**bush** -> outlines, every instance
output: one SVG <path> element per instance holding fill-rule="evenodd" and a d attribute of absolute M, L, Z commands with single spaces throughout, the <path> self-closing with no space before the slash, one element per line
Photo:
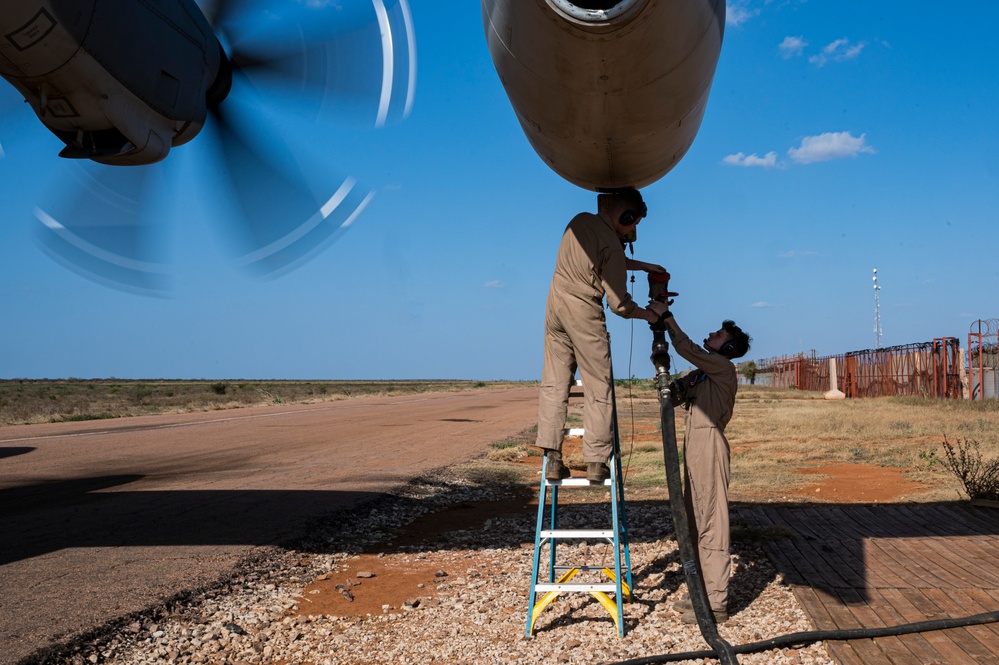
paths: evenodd
<path fill-rule="evenodd" d="M 988 460 L 983 460 L 978 441 L 969 439 L 957 440 L 956 447 L 945 438 L 942 444 L 946 455 L 945 464 L 959 479 L 970 499 L 982 499 L 994 501 L 999 501 L 999 458 Z"/>

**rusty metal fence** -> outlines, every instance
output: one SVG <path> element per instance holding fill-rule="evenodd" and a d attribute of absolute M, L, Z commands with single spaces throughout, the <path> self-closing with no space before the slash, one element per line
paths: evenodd
<path fill-rule="evenodd" d="M 963 363 L 958 339 L 954 337 L 941 337 L 929 342 L 904 345 L 880 349 L 858 351 L 832 356 L 817 358 L 814 353 L 778 357 L 756 362 L 755 384 L 815 391 L 830 391 L 830 359 L 836 359 L 837 387 L 848 397 L 865 397 L 913 395 L 943 399 L 958 399 L 963 397 L 962 377 Z"/>
<path fill-rule="evenodd" d="M 972 324 L 968 337 L 968 368 L 969 391 L 971 399 L 999 398 L 999 319 L 980 319 Z"/>

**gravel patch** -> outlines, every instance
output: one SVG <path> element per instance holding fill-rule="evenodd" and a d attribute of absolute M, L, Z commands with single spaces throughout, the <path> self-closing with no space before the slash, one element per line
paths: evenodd
<path fill-rule="evenodd" d="M 608 612 L 588 594 L 565 594 L 540 615 L 534 638 L 524 637 L 534 538 L 534 515 L 490 519 L 477 528 L 444 533 L 428 544 L 387 547 L 392 536 L 421 515 L 463 502 L 509 500 L 517 494 L 514 486 L 479 485 L 451 471 L 441 471 L 353 513 L 336 515 L 313 526 L 308 537 L 290 548 L 265 549 L 216 587 L 181 597 L 166 605 L 116 623 L 60 651 L 28 659 L 25 663 L 49 663 L 138 665 L 152 663 L 263 665 L 293 664 L 458 663 L 596 663 L 708 649 L 696 627 L 682 625 L 671 605 L 686 591 L 668 509 L 662 500 L 628 501 L 635 602 L 624 605 L 627 635 L 619 640 Z M 735 645 L 791 633 L 815 629 L 758 543 L 737 541 L 733 547 L 734 574 L 729 622 L 719 626 L 720 635 Z M 360 615 L 308 615 L 306 586 L 318 579 L 357 580 L 359 557 L 383 543 L 386 562 L 415 563 L 439 570 L 429 584 L 403 591 L 377 612 Z M 823 643 L 800 649 L 786 649 L 739 656 L 739 663 L 832 664 Z M 608 518 L 607 504 L 561 504 L 560 527 L 595 526 Z M 613 563 L 612 546 L 598 542 L 560 545 L 560 561 Z M 588 490 L 587 502 L 606 497 L 602 490 Z M 344 594 L 355 581 L 338 586 Z"/>

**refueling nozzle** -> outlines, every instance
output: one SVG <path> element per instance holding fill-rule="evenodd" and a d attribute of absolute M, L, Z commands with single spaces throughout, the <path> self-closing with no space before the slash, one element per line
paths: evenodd
<path fill-rule="evenodd" d="M 653 339 L 651 360 L 656 369 L 655 381 L 662 398 L 669 399 L 670 391 L 670 368 L 669 345 L 666 339 L 666 326 L 664 317 L 660 317 L 655 323 L 650 323 L 650 327 L 653 332 Z M 679 294 L 669 290 L 670 273 L 666 272 L 649 272 L 648 276 L 650 301 L 658 301 L 668 306 L 672 304 L 672 298 Z"/>
<path fill-rule="evenodd" d="M 657 301 L 669 307 L 673 302 L 672 298 L 679 294 L 669 290 L 670 273 L 666 272 L 648 272 L 649 290 L 649 297 L 650 301 Z M 658 330 L 665 331 L 665 326 L 664 319 L 662 317 L 655 323 L 649 324 L 654 332 Z"/>

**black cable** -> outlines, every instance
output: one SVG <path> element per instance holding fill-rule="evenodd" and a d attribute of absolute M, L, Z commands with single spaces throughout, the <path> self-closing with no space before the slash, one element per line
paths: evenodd
<path fill-rule="evenodd" d="M 628 376 L 628 396 L 629 412 L 631 424 L 631 432 L 627 462 L 622 473 L 623 477 L 627 478 L 634 452 L 635 436 L 635 418 L 633 398 L 633 391 L 632 368 L 634 344 L 635 326 L 635 319 L 630 319 L 631 327 L 629 345 Z M 630 281 L 629 294 L 634 300 L 634 290 L 635 276 L 633 271 L 630 276 Z"/>
<path fill-rule="evenodd" d="M 942 619 L 878 628 L 839 629 L 831 630 L 798 632 L 761 641 L 734 646 L 732 649 L 735 654 L 744 654 L 775 649 L 789 646 L 798 648 L 819 641 L 865 639 L 902 635 L 999 622 L 999 611 L 993 611 L 960 618 Z M 714 649 L 698 651 L 657 655 L 615 662 L 611 665 L 640 665 L 719 657 Z"/>

